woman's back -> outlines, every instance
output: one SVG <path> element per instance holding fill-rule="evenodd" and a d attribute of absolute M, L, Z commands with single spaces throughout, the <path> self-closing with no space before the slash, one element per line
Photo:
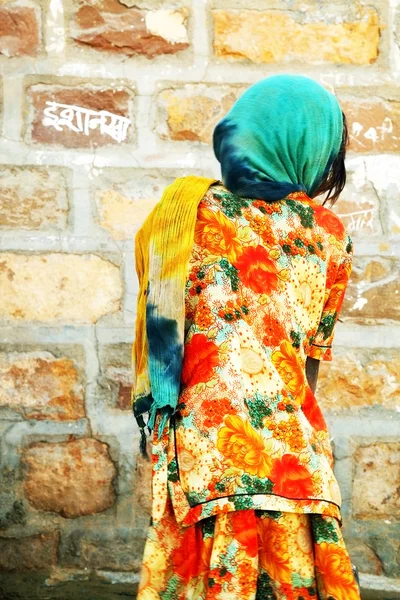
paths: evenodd
<path fill-rule="evenodd" d="M 236 510 L 234 501 L 230 504 L 228 497 L 239 494 L 248 507 L 287 510 L 304 510 L 304 504 L 321 511 L 321 501 L 340 505 L 340 496 L 331 468 L 331 451 L 324 421 L 305 377 L 306 356 L 329 360 L 333 329 L 351 268 L 351 243 L 339 218 L 301 193 L 296 193 L 281 201 L 271 202 L 239 198 L 221 186 L 212 186 L 199 206 L 186 293 L 186 331 L 180 409 L 176 421 L 176 466 L 180 474 L 180 483 L 192 507 L 204 503 L 203 517 L 224 505 L 226 510 Z M 269 494 L 261 500 L 255 503 L 254 494 Z"/>

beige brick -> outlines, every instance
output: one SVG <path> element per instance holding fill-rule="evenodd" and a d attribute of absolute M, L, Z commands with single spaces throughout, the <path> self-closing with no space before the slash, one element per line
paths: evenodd
<path fill-rule="evenodd" d="M 40 24 L 37 11 L 33 8 L 20 6 L 6 6 L 0 8 L 0 53 L 7 57 L 28 56 L 35 56 L 40 48 Z"/>
<path fill-rule="evenodd" d="M 52 322 L 94 323 L 103 315 L 119 310 L 122 289 L 119 268 L 109 261 L 92 254 L 84 255 L 57 253 L 26 255 L 15 253 L 0 253 L 0 287 L 2 291 L 0 302 L 0 319 L 15 322 L 31 321 Z"/>
<path fill-rule="evenodd" d="M 96 200 L 98 208 L 98 218 L 100 226 L 108 230 L 111 234 L 113 238 L 119 240 L 132 238 L 134 233 L 145 220 L 160 198 L 156 196 L 145 198 L 133 198 L 125 195 L 116 190 L 107 190 L 99 191 L 96 195 Z"/>
<path fill-rule="evenodd" d="M 185 173 L 165 170 L 126 169 L 105 169 L 94 181 L 95 187 L 94 194 L 97 211 L 97 220 L 100 226 L 108 230 L 114 239 L 133 239 L 134 235 L 161 197 L 165 188 L 173 182 L 176 177 L 180 177 Z"/>
<path fill-rule="evenodd" d="M 342 316 L 351 317 L 357 321 L 365 324 L 376 319 L 387 319 L 400 320 L 400 304 L 399 300 L 400 292 L 400 264 L 396 260 L 367 257 L 355 257 L 353 269 L 343 305 Z"/>
<path fill-rule="evenodd" d="M 53 533 L 42 533 L 37 535 L 19 538 L 0 538 L 0 569 L 3 571 L 19 571 L 42 570 L 48 569 L 57 563 L 57 551 L 59 543 L 59 532 Z"/>
<path fill-rule="evenodd" d="M 255 63 L 282 63 L 300 61 L 310 64 L 337 63 L 364 65 L 372 64 L 377 59 L 379 50 L 380 28 L 378 13 L 374 10 L 365 8 L 358 15 L 340 19 L 341 22 L 326 22 L 323 14 L 312 22 L 299 22 L 295 13 L 273 10 L 268 11 L 244 10 L 213 10 L 214 30 L 214 50 L 216 57 L 251 61 Z M 308 13 L 315 14 L 315 8 L 310 7 Z"/>
<path fill-rule="evenodd" d="M 188 13 L 185 8 L 159 8 L 155 10 L 139 10 L 131 3 L 122 4 L 116 0 L 106 0 L 80 1 L 74 0 L 75 13 L 71 22 L 71 36 L 73 40 L 81 45 L 89 46 L 97 50 L 129 55 L 141 55 L 151 58 L 160 55 L 175 54 L 189 47 L 187 29 L 187 21 Z"/>
<path fill-rule="evenodd" d="M 374 350 L 367 353 L 362 349 L 335 349 L 333 363 L 321 363 L 318 384 L 317 396 L 323 411 L 338 412 L 345 410 L 352 410 L 356 413 L 361 407 L 376 406 L 394 410 L 400 405 L 400 357 L 397 351 Z"/>
<path fill-rule="evenodd" d="M 47 419 L 59 421 L 83 418 L 85 414 L 83 388 L 79 380 L 79 374 L 73 361 L 66 357 L 57 358 L 48 352 L 30 352 L 23 353 L 13 352 L 8 354 L 0 353 L 0 406 L 8 407 L 21 413 L 27 418 L 42 420 Z"/>
<path fill-rule="evenodd" d="M 59 84 L 47 84 L 39 83 L 28 86 L 26 90 L 26 101 L 28 106 L 25 112 L 27 121 L 28 140 L 39 144 L 58 145 L 70 148 L 88 148 L 111 145 L 132 141 L 134 128 L 132 115 L 133 91 L 125 88 L 109 88 L 88 83 L 84 85 L 63 85 L 62 79 Z M 113 117 L 106 116 L 106 128 L 100 128 L 100 116 L 93 115 L 86 118 L 84 114 L 76 111 L 72 113 L 71 121 L 67 115 L 62 123 L 58 118 L 62 115 L 63 108 L 51 108 L 50 102 L 70 106 L 74 106 L 96 112 L 104 111 L 130 119 L 130 123 L 127 130 L 127 137 L 120 142 L 115 138 L 118 132 L 112 125 Z M 44 110 L 51 110 L 51 116 L 45 114 Z M 66 111 L 71 112 L 67 107 Z"/>
<path fill-rule="evenodd" d="M 395 519 L 400 516 L 400 472 L 399 468 L 400 456 L 400 443 L 382 443 L 378 442 L 367 446 L 363 446 L 358 449 L 354 456 L 355 473 L 353 483 L 353 496 L 352 500 L 353 516 L 360 519 L 380 519 L 384 518 Z"/>
<path fill-rule="evenodd" d="M 0 227 L 7 229 L 17 228 L 33 230 L 38 229 L 61 229 L 66 227 L 68 218 L 68 202 L 67 181 L 65 172 L 53 168 L 4 166 L 0 168 Z"/>
<path fill-rule="evenodd" d="M 341 100 L 341 104 L 347 118 L 349 129 L 351 145 L 349 149 L 358 152 L 398 152 L 400 149 L 400 102 L 386 100 L 381 98 L 373 97 L 365 99 L 355 98 Z"/>
<path fill-rule="evenodd" d="M 115 501 L 115 491 L 113 485 L 113 481 L 117 473 L 109 454 L 108 446 L 94 439 L 87 438 L 61 443 L 33 443 L 23 452 L 23 463 L 26 471 L 24 485 L 25 495 L 30 504 L 38 510 L 55 512 L 64 517 L 72 518 L 101 512 L 111 507 Z"/>
<path fill-rule="evenodd" d="M 179 141 L 199 141 L 207 144 L 211 142 L 213 130 L 218 122 L 229 110 L 245 88 L 225 86 L 208 86 L 201 84 L 188 84 L 183 87 L 163 90 L 158 96 L 158 122 L 157 131 L 161 137 Z"/>

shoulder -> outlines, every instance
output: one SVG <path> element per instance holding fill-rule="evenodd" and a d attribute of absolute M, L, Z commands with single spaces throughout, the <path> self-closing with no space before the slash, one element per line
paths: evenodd
<path fill-rule="evenodd" d="M 328 233 L 332 235 L 339 241 L 344 240 L 347 236 L 345 228 L 339 216 L 334 213 L 333 211 L 322 205 L 314 204 L 312 206 L 314 213 L 314 217 L 316 224 L 322 228 Z"/>

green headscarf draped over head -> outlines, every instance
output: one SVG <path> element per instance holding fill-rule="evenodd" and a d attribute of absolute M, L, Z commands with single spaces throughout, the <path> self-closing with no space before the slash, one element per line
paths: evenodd
<path fill-rule="evenodd" d="M 291 192 L 303 190 L 312 198 L 339 152 L 342 140 L 343 120 L 341 108 L 335 96 L 310 78 L 294 75 L 277 75 L 263 80 L 251 86 L 240 98 L 217 126 L 214 132 L 214 152 L 221 165 L 223 181 L 228 189 L 239 196 L 271 200 L 282 199 Z"/>

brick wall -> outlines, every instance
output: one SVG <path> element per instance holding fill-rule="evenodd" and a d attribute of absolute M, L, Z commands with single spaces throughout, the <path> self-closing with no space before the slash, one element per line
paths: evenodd
<path fill-rule="evenodd" d="M 290 72 L 308 74 L 336 92 L 348 116 L 352 141 L 348 159 L 349 181 L 337 208 L 355 241 L 355 266 L 336 340 L 335 362 L 322 366 L 318 395 L 328 417 L 335 449 L 336 470 L 344 495 L 344 527 L 352 557 L 364 574 L 398 578 L 399 535 L 400 261 L 400 46 L 400 14 L 394 1 L 331 2 L 275 0 L 186 0 L 182 2 L 97 0 L 3 0 L 0 10 L 1 129 L 0 150 L 0 428 L 1 434 L 0 565 L 7 573 L 0 588 L 6 598 L 73 598 L 73 590 L 101 600 L 103 586 L 114 583 L 104 597 L 134 589 L 149 512 L 149 469 L 137 456 L 137 431 L 130 412 L 130 357 L 137 288 L 134 274 L 132 237 L 169 182 L 181 174 L 219 174 L 209 143 L 214 125 L 248 85 L 271 73 Z M 365 587 L 376 585 L 372 577 L 363 578 Z M 87 110 L 71 113 L 70 105 Z"/>

